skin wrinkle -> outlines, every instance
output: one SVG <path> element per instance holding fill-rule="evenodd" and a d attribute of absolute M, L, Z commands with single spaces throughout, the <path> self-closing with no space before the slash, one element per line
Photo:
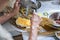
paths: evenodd
<path fill-rule="evenodd" d="M 29 40 L 37 40 L 38 29 L 40 22 L 40 17 L 38 15 L 34 14 L 33 15 L 31 19 L 31 24 L 30 33 Z M 38 20 L 35 20 L 36 19 Z"/>
<path fill-rule="evenodd" d="M 6 21 L 6 20 L 3 20 L 3 19 L 6 19 L 6 16 L 7 18 L 10 18 L 11 16 L 9 16 L 9 14 L 8 15 L 4 15 L 5 17 L 2 16 L 0 17 L 0 24 L 3 24 L 3 22 L 2 21 Z M 2 18 L 4 18 L 2 19 Z"/>
<path fill-rule="evenodd" d="M 9 20 L 10 18 L 18 14 L 20 6 L 19 6 L 18 2 L 20 2 L 20 0 L 16 0 L 16 2 L 15 2 L 13 10 L 9 13 L 7 13 L 7 14 L 0 17 L 0 24 L 2 24 Z M 8 0 L 2 1 L 4 0 L 0 0 L 1 4 L 0 9 L 1 7 L 0 11 L 5 7 L 7 6 L 8 2 Z M 4 3 L 3 4 L 3 2 L 4 2 Z"/>
<path fill-rule="evenodd" d="M 33 31 L 32 32 L 32 40 L 37 40 L 34 38 L 37 38 L 37 34 L 36 36 L 37 32 L 37 28 L 33 28 L 35 29 L 32 28 Z M 33 26 L 32 25 L 32 27 L 33 27 Z"/>

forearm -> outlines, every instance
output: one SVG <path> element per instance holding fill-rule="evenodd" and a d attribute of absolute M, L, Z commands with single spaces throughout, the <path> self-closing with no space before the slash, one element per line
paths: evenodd
<path fill-rule="evenodd" d="M 11 13 L 9 13 L 0 17 L 0 24 L 2 24 L 8 20 L 15 15 L 14 14 L 12 11 Z"/>
<path fill-rule="evenodd" d="M 39 26 L 35 26 L 34 28 L 33 24 L 30 29 L 30 33 L 29 40 L 37 40 L 38 29 L 36 28 Z"/>

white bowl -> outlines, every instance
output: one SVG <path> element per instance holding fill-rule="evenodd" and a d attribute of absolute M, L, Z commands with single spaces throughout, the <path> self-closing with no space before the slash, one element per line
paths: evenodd
<path fill-rule="evenodd" d="M 60 33 L 60 31 L 56 31 L 55 34 L 58 39 L 60 39 L 60 36 L 58 36 L 58 33 Z"/>
<path fill-rule="evenodd" d="M 53 25 L 59 27 L 60 25 L 57 23 L 55 22 L 57 21 L 53 21 Z"/>
<path fill-rule="evenodd" d="M 56 21 L 55 21 L 52 19 L 51 19 L 51 15 L 56 12 L 58 12 L 56 13 L 60 12 L 60 10 L 51 10 L 53 11 L 49 11 L 49 17 L 53 22 L 53 25 L 59 27 L 60 25 L 60 24 L 56 23 Z"/>

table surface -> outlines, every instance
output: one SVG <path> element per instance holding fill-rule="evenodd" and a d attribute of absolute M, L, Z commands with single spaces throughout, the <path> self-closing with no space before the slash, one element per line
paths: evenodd
<path fill-rule="evenodd" d="M 8 22 L 6 22 L 3 26 L 6 30 L 12 34 L 12 36 L 20 35 L 20 32 L 19 32 L 13 28 L 14 26 Z"/>

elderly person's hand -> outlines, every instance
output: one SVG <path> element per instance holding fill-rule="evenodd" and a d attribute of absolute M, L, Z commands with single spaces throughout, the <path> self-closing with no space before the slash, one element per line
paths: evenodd
<path fill-rule="evenodd" d="M 20 6 L 19 1 L 20 3 L 20 0 L 16 0 L 15 5 L 14 3 L 14 7 L 12 11 L 15 15 L 18 13 L 19 13 Z"/>
<path fill-rule="evenodd" d="M 15 2 L 13 10 L 7 14 L 4 14 L 4 15 L 0 17 L 0 24 L 3 24 L 4 23 L 12 17 L 18 14 L 19 13 L 20 3 L 19 5 L 20 0 L 16 0 L 16 2 Z M 3 5 L 2 4 L 4 3 L 1 3 L 0 6 L 1 4 L 0 9 Z M 7 2 L 6 0 L 5 3 Z M 5 6 L 6 8 L 6 5 Z"/>
<path fill-rule="evenodd" d="M 40 24 L 41 19 L 40 16 L 39 16 L 35 14 L 34 13 L 31 19 L 31 25 L 32 25 L 36 26 Z"/>
<path fill-rule="evenodd" d="M 30 34 L 29 40 L 37 40 L 38 28 L 41 21 L 41 19 L 38 15 L 34 14 L 33 14 L 31 19 L 31 23 Z"/>

